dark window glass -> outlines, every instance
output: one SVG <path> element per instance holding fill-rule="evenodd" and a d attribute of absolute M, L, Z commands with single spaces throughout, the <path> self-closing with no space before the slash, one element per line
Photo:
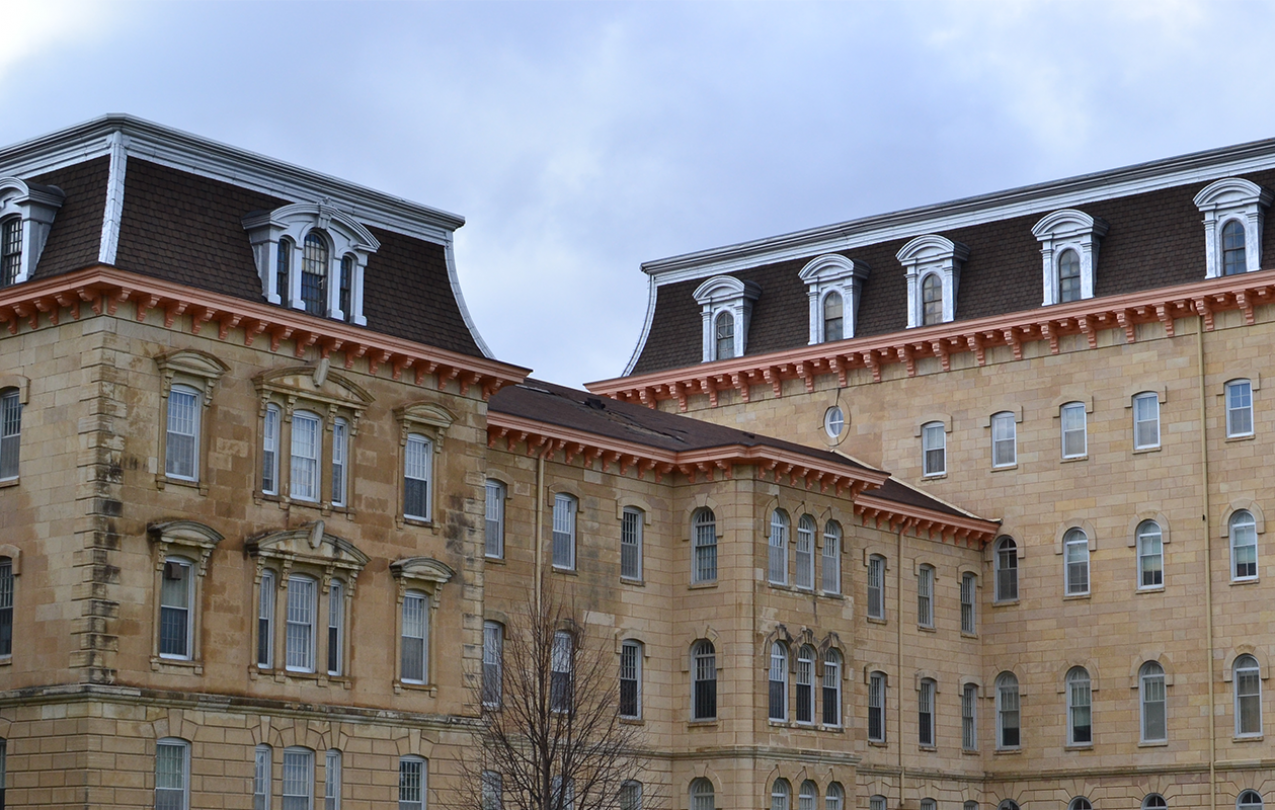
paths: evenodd
<path fill-rule="evenodd" d="M 329 264 L 328 247 L 322 238 L 313 232 L 305 237 L 303 259 L 301 292 L 305 310 L 309 315 L 326 315 L 326 280 Z"/>
<path fill-rule="evenodd" d="M 14 283 L 20 270 L 22 245 L 22 234 L 21 219 L 15 216 L 0 224 L 0 287 L 8 286 Z"/>
<path fill-rule="evenodd" d="M 1080 263 L 1077 253 L 1073 250 L 1067 250 L 1061 256 L 1059 262 L 1059 301 L 1063 303 L 1081 300 Z"/>
<path fill-rule="evenodd" d="M 922 281 L 922 295 L 923 313 L 922 325 L 928 325 L 939 324 L 943 322 L 943 301 L 942 282 L 936 274 L 930 274 Z"/>
<path fill-rule="evenodd" d="M 1222 237 L 1223 275 L 1231 275 L 1244 273 L 1247 269 L 1245 246 L 1245 230 L 1242 224 L 1232 219 L 1223 228 Z"/>
<path fill-rule="evenodd" d="M 276 291 L 283 306 L 290 306 L 290 270 L 292 254 L 294 249 L 292 240 L 282 239 L 279 243 L 276 270 Z"/>
<path fill-rule="evenodd" d="M 352 322 L 353 318 L 351 297 L 352 279 L 354 271 L 354 257 L 348 255 L 342 258 L 341 266 L 339 296 L 339 304 L 345 322 Z"/>

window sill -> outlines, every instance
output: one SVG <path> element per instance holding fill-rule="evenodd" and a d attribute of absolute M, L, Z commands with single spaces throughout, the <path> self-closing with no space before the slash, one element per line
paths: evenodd
<path fill-rule="evenodd" d="M 0 489 L 16 486 L 20 483 L 20 479 L 21 478 L 17 477 L 1 480 L 0 481 Z"/>
<path fill-rule="evenodd" d="M 947 478 L 947 472 L 937 473 L 933 474 L 923 475 L 921 479 L 922 482 L 928 481 L 939 480 Z"/>
<path fill-rule="evenodd" d="M 1087 454 L 1084 455 L 1071 457 L 1063 457 L 1059 462 L 1064 464 L 1069 463 L 1084 462 L 1090 460 Z"/>
<path fill-rule="evenodd" d="M 999 472 L 1011 471 L 1018 469 L 1019 464 L 1016 463 L 1008 465 L 993 466 L 990 471 L 994 473 Z"/>
<path fill-rule="evenodd" d="M 434 528 L 433 520 L 415 517 L 401 516 L 399 522 L 401 526 L 412 526 L 424 528 Z"/>
<path fill-rule="evenodd" d="M 687 588 L 693 590 L 704 589 L 713 589 L 718 587 L 718 582 L 716 580 L 709 582 L 690 583 Z"/>
<path fill-rule="evenodd" d="M 1227 443 L 1251 441 L 1255 439 L 1255 434 L 1246 434 L 1248 435 L 1232 436 L 1228 436 L 1225 441 Z"/>
<path fill-rule="evenodd" d="M 688 730 L 705 729 L 714 729 L 718 727 L 720 722 L 716 717 L 712 719 L 706 719 L 692 720 L 687 722 L 686 726 Z"/>
<path fill-rule="evenodd" d="M 1068 594 L 1063 597 L 1063 601 L 1078 601 L 1091 599 L 1092 593 L 1083 593 L 1081 594 Z"/>
<path fill-rule="evenodd" d="M 1147 594 L 1162 593 L 1166 590 L 1164 585 L 1160 585 L 1156 586 L 1149 586 L 1135 589 L 1135 594 Z"/>
<path fill-rule="evenodd" d="M 993 609 L 1017 606 L 1019 603 L 1018 599 L 995 601 L 992 604 Z"/>
<path fill-rule="evenodd" d="M 552 573 L 560 575 L 578 577 L 580 573 L 575 569 L 555 566 L 551 566 Z"/>
<path fill-rule="evenodd" d="M 967 639 L 973 639 L 975 640 L 979 638 L 978 634 L 965 631 L 961 631 L 961 637 Z"/>
<path fill-rule="evenodd" d="M 931 753 L 937 753 L 937 747 L 929 745 L 918 745 L 918 751 L 922 752 Z"/>
<path fill-rule="evenodd" d="M 628 578 L 621 576 L 620 579 L 621 584 L 636 587 L 645 587 L 645 581 L 640 578 Z"/>
<path fill-rule="evenodd" d="M 839 592 L 835 592 L 821 591 L 819 595 L 825 598 L 841 601 L 845 601 L 845 595 Z"/>
<path fill-rule="evenodd" d="M 1016 748 L 999 748 L 994 751 L 994 756 L 1017 756 L 1022 754 L 1022 750 L 1021 746 Z"/>
<path fill-rule="evenodd" d="M 879 617 L 867 616 L 865 618 L 867 622 L 872 624 L 887 625 L 887 620 L 883 617 Z"/>
<path fill-rule="evenodd" d="M 1242 586 L 1256 584 L 1260 583 L 1260 577 L 1250 577 L 1252 578 L 1232 579 L 1229 583 L 1230 586 Z"/>
<path fill-rule="evenodd" d="M 1064 746 L 1064 751 L 1086 751 L 1094 749 L 1093 743 L 1080 743 L 1068 744 Z"/>
<path fill-rule="evenodd" d="M 618 722 L 624 725 L 644 726 L 646 723 L 644 719 L 639 717 L 619 717 Z"/>
<path fill-rule="evenodd" d="M 1168 747 L 1168 740 L 1146 741 L 1138 742 L 1138 748 L 1143 748 Z"/>
<path fill-rule="evenodd" d="M 506 565 L 507 561 L 502 557 L 484 556 L 484 563 L 490 565 Z"/>
<path fill-rule="evenodd" d="M 980 756 L 980 752 L 976 749 L 962 749 L 961 753 L 963 757 L 964 756 Z"/>
<path fill-rule="evenodd" d="M 13 662 L 13 657 L 12 654 L 0 657 L 0 667 L 4 667 L 11 666 Z"/>
<path fill-rule="evenodd" d="M 842 726 L 824 725 L 822 724 L 817 727 L 818 731 L 837 734 L 844 734 L 846 729 Z"/>
<path fill-rule="evenodd" d="M 1158 445 L 1153 447 L 1139 448 L 1135 447 L 1132 452 L 1134 455 L 1138 455 L 1161 452 L 1162 447 Z"/>
<path fill-rule="evenodd" d="M 202 495 L 207 495 L 208 491 L 208 487 L 205 483 L 195 480 L 181 479 L 170 477 L 164 474 L 156 474 L 156 485 L 157 489 L 162 490 L 171 485 L 186 488 L 195 489 Z"/>
<path fill-rule="evenodd" d="M 192 675 L 202 676 L 204 670 L 203 662 L 199 660 L 170 658 L 159 656 L 152 656 L 150 660 L 152 671 L 169 674 Z"/>
<path fill-rule="evenodd" d="M 917 627 L 918 632 L 931 633 L 936 633 L 937 631 L 935 627 L 931 625 L 918 624 Z"/>
<path fill-rule="evenodd" d="M 883 748 L 887 748 L 889 743 L 885 740 L 868 740 L 868 744 L 870 747 Z"/>
<path fill-rule="evenodd" d="M 427 692 L 431 697 L 437 696 L 438 685 L 418 683 L 409 683 L 396 679 L 393 684 L 393 690 L 397 695 L 403 691 Z"/>
<path fill-rule="evenodd" d="M 1264 740 L 1264 734 L 1255 734 L 1253 735 L 1237 735 L 1233 737 L 1233 742 L 1238 743 L 1247 743 L 1260 742 Z"/>

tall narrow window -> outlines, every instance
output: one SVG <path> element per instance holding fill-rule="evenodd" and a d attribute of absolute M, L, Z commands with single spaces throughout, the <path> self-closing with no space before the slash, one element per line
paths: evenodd
<path fill-rule="evenodd" d="M 340 750 L 331 749 L 326 752 L 325 761 L 324 810 L 340 810 L 342 789 L 342 755 Z"/>
<path fill-rule="evenodd" d="M 639 582 L 642 578 L 642 549 L 644 514 L 643 510 L 633 507 L 625 507 L 622 514 L 621 537 L 621 578 Z"/>
<path fill-rule="evenodd" d="M 918 571 L 917 589 L 918 605 L 918 625 L 929 628 L 934 626 L 933 592 L 934 588 L 934 567 L 927 565 L 922 565 Z"/>
<path fill-rule="evenodd" d="M 1073 250 L 1064 250 L 1059 258 L 1058 272 L 1059 278 L 1059 303 L 1075 302 L 1081 299 L 1081 264 L 1077 252 Z"/>
<path fill-rule="evenodd" d="M 977 702 L 978 686 L 968 683 L 963 686 L 961 703 L 962 721 L 962 748 L 966 751 L 974 751 L 978 749 L 977 726 Z"/>
<path fill-rule="evenodd" d="M 934 680 L 926 678 L 921 680 L 918 698 L 918 745 L 925 747 L 933 747 L 935 743 L 935 701 L 936 685 Z"/>
<path fill-rule="evenodd" d="M 1139 524 L 1136 534 L 1139 566 L 1139 588 L 1153 588 L 1162 586 L 1164 582 L 1163 573 L 1163 546 L 1161 529 L 1158 523 L 1150 519 Z"/>
<path fill-rule="evenodd" d="M 314 781 L 314 753 L 310 749 L 298 747 L 287 747 L 283 754 L 282 805 L 283 810 L 312 810 L 312 796 Z"/>
<path fill-rule="evenodd" d="M 735 327 L 734 317 L 729 312 L 721 312 L 715 318 L 715 345 L 716 351 L 714 359 L 719 360 L 732 359 L 735 355 L 735 341 L 734 337 Z"/>
<path fill-rule="evenodd" d="M 641 718 L 641 681 L 643 645 L 637 640 L 625 640 L 621 646 L 620 673 L 620 692 L 619 713 L 622 718 Z"/>
<path fill-rule="evenodd" d="M 1018 600 L 1018 578 L 1017 547 L 1015 541 L 1008 537 L 1002 537 L 997 541 L 995 558 L 996 576 L 996 602 L 1013 601 Z"/>
<path fill-rule="evenodd" d="M 692 720 L 717 719 L 717 675 L 715 659 L 715 648 L 709 640 L 699 640 L 693 645 L 691 653 L 692 675 Z"/>
<path fill-rule="evenodd" d="M 345 506 L 348 474 L 347 458 L 348 448 L 348 424 L 344 418 L 338 418 L 333 421 L 332 439 L 331 502 L 333 506 Z"/>
<path fill-rule="evenodd" d="M 255 747 L 254 756 L 253 800 L 254 810 L 270 810 L 272 774 L 272 748 L 268 745 L 260 744 Z"/>
<path fill-rule="evenodd" d="M 1087 745 L 1092 743 L 1091 692 L 1091 682 L 1089 674 L 1084 668 L 1074 667 L 1066 675 L 1066 686 L 1068 717 L 1068 745 Z"/>
<path fill-rule="evenodd" d="M 803 645 L 798 651 L 795 681 L 796 722 L 803 724 L 814 724 L 815 712 L 814 672 L 816 654 L 814 648 L 808 645 Z"/>
<path fill-rule="evenodd" d="M 576 519 L 578 508 L 577 500 L 570 495 L 560 493 L 555 496 L 553 515 L 552 550 L 552 565 L 556 568 L 571 570 L 575 568 Z"/>
<path fill-rule="evenodd" d="M 7 740 L 0 738 L 0 810 L 7 807 L 5 791 L 6 791 L 7 757 Z M 180 810 L 186 809 L 179 806 Z"/>
<path fill-rule="evenodd" d="M 869 677 L 868 694 L 868 727 L 867 734 L 869 742 L 885 742 L 886 737 L 885 714 L 885 701 L 886 679 L 885 674 L 881 672 L 872 672 Z"/>
<path fill-rule="evenodd" d="M 196 390 L 187 386 L 173 385 L 170 391 L 167 408 L 167 432 L 165 448 L 165 474 L 171 478 L 192 481 L 197 480 L 200 421 L 200 400 L 202 395 Z"/>
<path fill-rule="evenodd" d="M 286 650 L 286 668 L 291 671 L 314 672 L 315 623 L 316 603 L 316 582 L 308 577 L 298 576 L 290 576 L 287 583 Z"/>
<path fill-rule="evenodd" d="M 791 788 L 786 779 L 780 778 L 772 782 L 771 797 L 771 810 L 791 810 L 790 806 L 791 796 Z"/>
<path fill-rule="evenodd" d="M 1081 529 L 1071 529 L 1064 535 L 1065 572 L 1065 592 L 1068 596 L 1089 594 L 1089 548 L 1087 535 Z"/>
<path fill-rule="evenodd" d="M 481 778 L 482 782 L 482 797 L 481 810 L 503 810 L 503 779 L 501 773 L 494 771 L 487 770 L 482 772 Z M 622 807 L 621 810 L 629 810 Z"/>
<path fill-rule="evenodd" d="M 825 527 L 823 540 L 822 563 L 822 589 L 825 594 L 841 594 L 841 527 L 834 521 L 829 521 Z"/>
<path fill-rule="evenodd" d="M 432 461 L 432 443 L 422 435 L 409 433 L 405 449 L 404 486 L 404 517 L 427 521 L 431 518 L 430 501 L 430 484 Z"/>
<path fill-rule="evenodd" d="M 259 668 L 268 669 L 273 668 L 273 622 L 275 607 L 275 575 L 273 571 L 267 569 L 262 572 L 261 577 L 259 599 L 257 647 L 257 664 Z"/>
<path fill-rule="evenodd" d="M 281 305 L 286 307 L 291 306 L 290 270 L 292 254 L 294 249 L 292 241 L 285 238 L 279 241 L 276 268 L 276 291 L 279 297 Z"/>
<path fill-rule="evenodd" d="M 308 314 L 322 316 L 327 314 L 326 280 L 330 264 L 327 243 L 316 233 L 311 232 L 305 237 L 301 280 L 301 294 L 305 310 Z"/>
<path fill-rule="evenodd" d="M 1062 458 L 1080 458 L 1087 455 L 1087 416 L 1084 403 L 1078 402 L 1063 404 L 1060 410 L 1060 414 L 1062 437 Z"/>
<path fill-rule="evenodd" d="M 642 810 L 642 787 L 641 783 L 633 780 L 629 780 L 621 783 L 619 798 L 619 806 L 618 810 Z"/>
<path fill-rule="evenodd" d="M 161 581 L 159 649 L 161 658 L 190 659 L 192 652 L 194 583 L 192 579 L 193 569 L 191 561 L 180 558 L 168 558 L 164 563 Z"/>
<path fill-rule="evenodd" d="M 887 810 L 887 806 L 886 797 L 879 795 L 875 795 L 869 798 L 869 810 Z"/>
<path fill-rule="evenodd" d="M 505 485 L 498 481 L 489 479 L 486 483 L 485 557 L 499 559 L 504 557 L 504 511 L 506 490 Z"/>
<path fill-rule="evenodd" d="M 574 641 L 570 633 L 558 630 L 554 635 L 551 659 L 551 710 L 557 712 L 570 712 L 573 704 Z"/>
<path fill-rule="evenodd" d="M 1140 668 L 1139 679 L 1141 718 L 1141 738 L 1143 742 L 1159 742 L 1167 739 L 1166 685 L 1164 669 L 1156 662 L 1148 661 Z"/>
<path fill-rule="evenodd" d="M 328 607 L 327 648 L 327 673 L 332 676 L 340 676 L 344 674 L 343 648 L 344 644 L 345 607 L 344 584 L 338 580 L 333 580 L 329 586 Z"/>
<path fill-rule="evenodd" d="M 798 810 L 816 810 L 816 802 L 818 794 L 818 789 L 814 782 L 810 780 L 806 780 L 801 783 L 798 795 Z"/>
<path fill-rule="evenodd" d="M 771 584 L 786 585 L 788 578 L 788 567 L 787 547 L 790 522 L 787 513 L 779 509 L 772 511 L 770 526 L 768 572 L 768 579 Z"/>
<path fill-rule="evenodd" d="M 13 571 L 12 559 L 7 557 L 0 557 L 0 657 L 7 657 L 12 655 L 13 647 L 13 631 L 14 589 L 15 585 Z M 0 810 L 3 810 L 3 804 L 0 804 Z"/>
<path fill-rule="evenodd" d="M 345 322 L 351 322 L 353 318 L 351 296 L 355 260 L 353 256 L 347 255 L 342 258 L 340 269 L 339 292 L 339 305 Z"/>
<path fill-rule="evenodd" d="M 1243 274 L 1247 271 L 1245 243 L 1245 228 L 1238 220 L 1230 220 L 1222 229 L 1222 243 L 1223 275 Z"/>
<path fill-rule="evenodd" d="M 961 625 L 961 633 L 973 636 L 977 631 L 975 604 L 976 586 L 977 582 L 974 573 L 963 573 L 960 585 Z"/>
<path fill-rule="evenodd" d="M 885 558 L 878 555 L 872 555 L 869 559 L 867 581 L 867 617 L 875 619 L 885 619 Z"/>
<path fill-rule="evenodd" d="M 309 412 L 295 411 L 292 420 L 290 494 L 293 499 L 316 502 L 320 494 L 319 476 L 320 472 L 321 440 L 322 424 L 319 416 Z"/>
<path fill-rule="evenodd" d="M 1250 436 L 1254 433 L 1253 418 L 1252 386 L 1250 380 L 1234 380 L 1227 383 L 1225 389 L 1227 438 Z"/>
<path fill-rule="evenodd" d="M 710 509 L 702 508 L 696 510 L 692 518 L 693 550 L 692 583 L 704 583 L 716 581 L 717 575 L 717 539 L 714 513 Z"/>
<path fill-rule="evenodd" d="M 423 593 L 409 590 L 404 597 L 402 613 L 401 662 L 401 677 L 404 682 L 422 684 L 426 682 L 428 671 L 428 597 Z"/>
<path fill-rule="evenodd" d="M 797 531 L 795 579 L 795 586 L 802 589 L 811 590 L 814 586 L 814 549 L 816 526 L 814 519 L 808 515 L 804 515 L 799 519 Z"/>
<path fill-rule="evenodd" d="M 841 681 L 842 659 L 840 653 L 835 650 L 827 650 L 824 655 L 822 686 L 823 709 L 822 720 L 825 726 L 838 727 L 842 724 L 841 691 Z"/>
<path fill-rule="evenodd" d="M 402 756 L 399 763 L 399 771 L 398 810 L 425 810 L 426 804 L 427 783 L 426 762 L 422 758 L 414 756 Z"/>
<path fill-rule="evenodd" d="M 267 406 L 263 424 L 262 488 L 263 494 L 278 495 L 279 477 L 278 449 L 279 445 L 280 410 L 277 405 L 272 404 Z"/>
<path fill-rule="evenodd" d="M 843 302 L 842 296 L 836 292 L 831 292 L 825 296 L 823 303 L 823 334 L 824 342 L 842 341 L 844 335 Z"/>
<path fill-rule="evenodd" d="M 7 219 L 0 223 L 0 287 L 6 287 L 15 283 L 21 268 L 22 236 L 22 222 L 20 217 L 15 216 Z"/>
<path fill-rule="evenodd" d="M 492 621 L 485 621 L 484 626 L 482 685 L 483 704 L 491 709 L 501 706 L 503 689 L 503 638 L 504 628 L 502 624 Z"/>
<path fill-rule="evenodd" d="M 788 650 L 782 642 L 774 642 L 771 647 L 769 675 L 769 704 L 768 719 L 782 721 L 787 719 L 787 688 L 788 666 Z"/>
<path fill-rule="evenodd" d="M 941 278 L 936 274 L 929 274 L 922 280 L 922 325 L 935 325 L 943 322 L 943 295 Z"/>
<path fill-rule="evenodd" d="M 1235 736 L 1253 736 L 1262 734 L 1261 681 L 1260 668 L 1255 658 L 1250 655 L 1241 655 L 1235 659 L 1233 666 L 1233 674 L 1235 701 Z"/>
<path fill-rule="evenodd" d="M 158 741 L 156 747 L 155 806 L 156 810 L 186 810 L 189 806 L 189 745 L 186 741 L 174 738 L 165 738 Z M 0 783 L 0 806 L 3 806 L 3 787 Z"/>
<path fill-rule="evenodd" d="M 1143 393 L 1135 396 L 1133 400 L 1134 420 L 1134 449 L 1148 449 L 1158 447 L 1160 443 L 1159 404 L 1158 394 L 1153 393 Z"/>
<path fill-rule="evenodd" d="M 825 797 L 825 810 L 845 810 L 845 797 L 844 790 L 840 784 L 835 782 L 828 785 L 827 791 Z"/>
<path fill-rule="evenodd" d="M 923 476 L 933 476 L 944 475 L 946 471 L 945 460 L 946 439 L 945 426 L 940 422 L 926 423 L 922 428 Z"/>
<path fill-rule="evenodd" d="M 992 462 L 994 467 L 1007 467 L 1016 465 L 1016 425 L 1014 415 L 1008 412 L 996 413 L 991 418 L 992 444 Z"/>
<path fill-rule="evenodd" d="M 1258 573 L 1257 562 L 1257 542 L 1256 523 L 1251 513 L 1241 509 L 1232 515 L 1229 522 L 1229 528 L 1232 564 L 1232 580 L 1256 579 Z"/>
<path fill-rule="evenodd" d="M 1017 679 L 1012 673 L 1004 672 L 996 680 L 997 742 L 999 748 L 1016 748 L 1020 746 L 1020 708 L 1019 687 Z"/>
<path fill-rule="evenodd" d="M 22 406 L 17 388 L 11 388 L 0 392 L 0 480 L 12 480 L 19 476 L 19 466 Z"/>
<path fill-rule="evenodd" d="M 690 796 L 690 810 L 715 810 L 715 798 L 713 784 L 708 780 L 702 777 L 691 781 L 689 792 Z"/>

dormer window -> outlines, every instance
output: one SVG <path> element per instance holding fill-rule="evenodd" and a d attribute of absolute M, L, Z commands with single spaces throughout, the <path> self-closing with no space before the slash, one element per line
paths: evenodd
<path fill-rule="evenodd" d="M 367 322 L 363 312 L 363 277 L 369 257 L 380 248 L 379 242 L 366 227 L 347 214 L 325 204 L 297 203 L 266 212 L 255 212 L 244 217 L 242 223 L 249 235 L 262 284 L 263 297 L 269 302 L 315 315 L 363 325 Z"/>
<path fill-rule="evenodd" d="M 710 278 L 698 287 L 693 294 L 695 299 L 701 306 L 703 337 L 703 363 L 739 357 L 745 355 L 748 327 L 753 304 L 760 295 L 760 287 L 755 283 L 724 275 Z"/>
<path fill-rule="evenodd" d="M 1239 178 L 1226 178 L 1209 184 L 1195 196 L 1194 202 L 1204 215 L 1206 243 L 1206 279 L 1254 271 L 1261 269 L 1261 244 L 1264 210 L 1272 202 L 1272 192 L 1252 182 Z"/>
<path fill-rule="evenodd" d="M 1099 243 L 1109 228 L 1105 221 L 1078 210 L 1065 209 L 1049 213 L 1033 227 L 1032 232 L 1041 243 L 1042 267 L 1043 307 L 1093 298 Z"/>
<path fill-rule="evenodd" d="M 897 257 L 906 269 L 908 288 L 908 328 L 951 322 L 955 319 L 956 297 L 961 266 L 968 256 L 969 250 L 965 245 L 937 235 L 925 235 L 911 240 L 898 252 Z"/>
<path fill-rule="evenodd" d="M 0 224 L 0 286 L 8 286 L 14 283 L 21 268 L 22 245 L 21 222 L 20 217 L 12 216 Z"/>
<path fill-rule="evenodd" d="M 0 178 L 0 288 L 29 280 L 34 273 L 55 216 L 64 199 L 63 191 L 55 187 L 30 184 L 16 178 Z"/>
<path fill-rule="evenodd" d="M 809 344 L 832 342 L 854 337 L 856 319 L 861 287 L 869 272 L 866 264 L 848 259 L 838 254 L 828 254 L 812 260 L 798 274 L 808 287 L 810 329 Z"/>

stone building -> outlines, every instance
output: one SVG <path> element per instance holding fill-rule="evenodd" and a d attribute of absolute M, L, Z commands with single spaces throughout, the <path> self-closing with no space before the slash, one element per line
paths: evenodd
<path fill-rule="evenodd" d="M 1275 273 L 1262 270 L 1262 218 L 1275 184 L 1275 142 L 1255 144 L 822 228 L 646 264 L 653 288 L 645 331 L 624 376 L 572 391 L 492 358 L 463 304 L 451 246 L 460 217 L 126 116 L 110 116 L 0 151 L 0 805 L 19 807 L 289 808 L 458 807 L 485 679 L 503 674 L 503 636 L 546 586 L 583 608 L 571 641 L 613 651 L 620 715 L 645 727 L 653 767 L 624 799 L 690 810 L 769 807 L 773 810 L 1261 807 L 1274 771 L 1261 726 L 1272 648 L 1263 621 L 1264 458 L 1275 441 L 1275 409 L 1263 406 L 1260 375 L 1275 314 Z"/>

